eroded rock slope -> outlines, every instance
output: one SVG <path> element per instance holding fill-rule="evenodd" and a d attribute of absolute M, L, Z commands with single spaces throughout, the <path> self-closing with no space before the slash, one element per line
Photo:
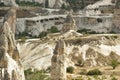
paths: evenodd
<path fill-rule="evenodd" d="M 73 66 L 77 65 L 90 67 L 95 66 L 103 66 L 109 64 L 112 59 L 118 59 L 119 62 L 120 60 L 120 35 L 110 34 L 104 34 L 81 36 L 83 35 L 76 36 L 69 32 L 67 32 L 63 34 L 58 36 L 57 35 L 53 37 L 53 34 L 52 36 L 48 36 L 42 39 L 27 40 L 24 42 L 19 42 L 18 47 L 19 45 L 22 60 L 25 68 L 35 68 L 39 69 L 46 68 L 49 66 L 51 66 L 51 58 L 55 49 L 56 41 L 60 40 L 58 39 L 63 39 L 65 43 L 65 53 L 67 57 L 66 60 L 67 66 Z M 67 34 L 69 33 L 70 35 Z"/>

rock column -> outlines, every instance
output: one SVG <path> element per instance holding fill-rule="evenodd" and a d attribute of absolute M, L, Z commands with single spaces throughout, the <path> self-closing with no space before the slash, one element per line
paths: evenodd
<path fill-rule="evenodd" d="M 54 51 L 54 55 L 52 56 L 51 63 L 52 64 L 51 67 L 51 80 L 66 80 L 66 56 L 64 51 L 64 47 L 65 47 L 64 41 L 60 40 L 61 41 L 58 41 Z"/>

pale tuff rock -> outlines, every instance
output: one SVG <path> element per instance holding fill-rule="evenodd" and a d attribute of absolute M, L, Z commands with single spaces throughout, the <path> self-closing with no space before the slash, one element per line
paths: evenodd
<path fill-rule="evenodd" d="M 66 65 L 67 67 L 72 66 L 74 67 L 75 63 L 76 64 L 82 66 L 84 62 L 84 66 L 89 67 L 95 66 L 99 66 L 108 65 L 112 59 L 117 59 L 120 63 L 120 35 L 106 34 L 95 34 L 97 35 L 92 35 L 86 36 L 88 35 L 84 36 L 84 35 L 80 37 L 75 37 L 69 38 L 71 37 L 64 38 L 65 44 L 64 53 L 66 53 L 67 54 L 66 59 Z M 41 39 L 26 40 L 26 41 L 24 44 L 23 42 L 19 43 L 19 47 L 21 52 L 20 53 L 24 67 L 27 69 L 31 67 L 37 69 L 47 69 L 47 67 L 51 66 L 51 58 L 53 55 L 54 49 L 55 51 L 56 41 L 57 41 L 61 38 L 55 36 L 54 37 L 50 37 L 46 38 L 39 40 Z M 80 64 L 81 63 L 78 64 L 78 61 L 82 63 Z M 44 64 L 45 63 L 47 64 Z"/>
<path fill-rule="evenodd" d="M 18 50 L 16 45 L 15 36 L 15 31 L 16 15 L 16 10 L 15 8 L 11 8 L 6 15 L 4 19 L 3 27 L 2 25 L 0 28 L 1 32 L 0 33 L 0 56 L 1 54 L 0 59 L 0 67 L 2 68 L 3 72 L 1 75 L 3 76 L 2 79 L 3 80 L 24 80 L 24 74 L 21 63 L 20 64 L 20 59 Z"/>
<path fill-rule="evenodd" d="M 76 32 L 77 28 L 76 23 L 74 19 L 73 18 L 71 13 L 69 13 L 66 18 L 62 29 L 62 33 L 64 33 L 70 30 L 75 30 Z"/>
<path fill-rule="evenodd" d="M 16 0 L 0 0 L 1 3 L 2 1 L 5 5 L 9 6 L 13 6 L 18 7 L 18 6 L 15 1 Z"/>
<path fill-rule="evenodd" d="M 66 56 L 64 51 L 65 45 L 63 41 L 61 40 L 59 41 L 58 41 L 54 51 L 54 55 L 52 56 L 51 63 L 51 80 L 66 80 Z"/>

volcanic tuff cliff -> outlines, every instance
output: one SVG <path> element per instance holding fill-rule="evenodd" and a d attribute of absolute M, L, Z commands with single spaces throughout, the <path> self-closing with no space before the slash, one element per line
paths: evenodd
<path fill-rule="evenodd" d="M 92 35 L 84 36 L 80 35 L 76 37 L 75 38 L 76 34 L 73 35 L 73 32 L 68 32 L 58 36 L 48 36 L 44 38 L 40 39 L 27 40 L 24 42 L 19 42 L 18 46 L 20 50 L 21 55 L 20 55 L 22 59 L 24 67 L 27 68 L 35 68 L 39 69 L 46 68 L 49 66 L 51 66 L 51 64 L 50 64 L 53 53 L 55 49 L 56 41 L 60 40 L 58 39 L 63 39 L 65 41 L 65 45 L 64 49 L 67 57 L 66 64 L 66 66 L 73 66 L 77 64 L 78 65 L 90 67 L 91 66 L 101 66 L 106 65 L 113 59 L 118 59 L 119 63 L 120 61 L 120 35 L 110 34 L 104 34 Z M 82 63 L 79 63 L 80 62 Z"/>
<path fill-rule="evenodd" d="M 4 80 L 24 80 L 24 74 L 20 58 L 18 50 L 16 45 L 15 36 L 15 30 L 16 14 L 16 10 L 15 8 L 11 8 L 6 15 L 4 19 L 3 26 L 0 26 L 0 65 L 2 72 L 0 75 L 2 75 L 1 79 Z"/>

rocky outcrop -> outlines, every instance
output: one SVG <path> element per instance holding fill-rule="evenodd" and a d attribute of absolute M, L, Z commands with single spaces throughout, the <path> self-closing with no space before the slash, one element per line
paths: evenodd
<path fill-rule="evenodd" d="M 64 51 L 65 47 L 65 45 L 63 41 L 61 40 L 59 41 L 58 41 L 54 51 L 54 55 L 52 56 L 51 63 L 51 80 L 66 80 L 66 55 Z"/>
<path fill-rule="evenodd" d="M 15 36 L 15 31 L 16 15 L 16 8 L 14 7 L 10 9 L 6 15 L 4 19 L 3 26 L 0 27 L 0 31 L 1 29 L 0 34 L 0 67 L 1 67 L 3 71 L 2 75 L 2 77 L 3 75 L 2 80 L 24 80 L 24 73 L 22 67 L 20 58 L 18 50 L 16 45 Z"/>

